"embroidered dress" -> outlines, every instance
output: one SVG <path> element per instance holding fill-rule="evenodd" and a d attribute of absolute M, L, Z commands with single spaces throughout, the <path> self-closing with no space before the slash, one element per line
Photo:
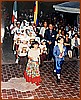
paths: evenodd
<path fill-rule="evenodd" d="M 39 82 L 41 82 L 40 75 L 39 67 L 39 63 L 38 59 L 40 54 L 40 50 L 39 49 L 35 50 L 34 49 L 30 49 L 29 53 L 28 51 L 28 56 L 33 58 L 33 60 L 30 60 L 29 58 L 28 63 L 26 69 L 26 71 L 24 71 L 24 77 L 25 77 L 27 82 L 36 83 L 36 85 L 39 85 Z"/>

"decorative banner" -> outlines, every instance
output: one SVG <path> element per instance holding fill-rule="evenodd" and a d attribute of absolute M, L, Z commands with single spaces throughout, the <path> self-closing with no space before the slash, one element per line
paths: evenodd
<path fill-rule="evenodd" d="M 15 1 L 13 7 L 13 13 L 12 18 L 12 22 L 13 24 L 14 20 L 17 20 L 17 1 Z"/>
<path fill-rule="evenodd" d="M 38 17 L 37 19 L 38 11 L 38 1 L 35 1 L 34 4 L 34 24 L 37 25 L 38 25 Z"/>

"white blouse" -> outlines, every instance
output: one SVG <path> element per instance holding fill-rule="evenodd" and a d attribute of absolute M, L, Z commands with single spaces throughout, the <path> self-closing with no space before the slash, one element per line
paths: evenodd
<path fill-rule="evenodd" d="M 36 50 L 35 50 L 32 48 L 31 48 L 28 53 L 28 57 L 32 57 L 34 61 L 38 61 L 38 60 L 40 53 L 40 49 L 39 48 Z"/>

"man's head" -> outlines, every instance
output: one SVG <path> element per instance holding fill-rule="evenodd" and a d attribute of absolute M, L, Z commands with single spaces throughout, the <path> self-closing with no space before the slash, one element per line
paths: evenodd
<path fill-rule="evenodd" d="M 49 29 L 52 30 L 53 29 L 53 25 L 50 23 L 49 25 Z"/>

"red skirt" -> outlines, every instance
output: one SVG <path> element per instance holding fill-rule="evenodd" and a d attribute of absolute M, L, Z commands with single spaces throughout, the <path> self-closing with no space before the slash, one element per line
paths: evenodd
<path fill-rule="evenodd" d="M 33 83 L 31 84 L 36 83 L 37 87 L 41 81 L 41 80 L 40 76 L 32 78 L 32 76 L 29 77 L 26 72 L 25 70 L 24 72 L 24 77 L 26 80 L 26 82 L 30 82 Z"/>

